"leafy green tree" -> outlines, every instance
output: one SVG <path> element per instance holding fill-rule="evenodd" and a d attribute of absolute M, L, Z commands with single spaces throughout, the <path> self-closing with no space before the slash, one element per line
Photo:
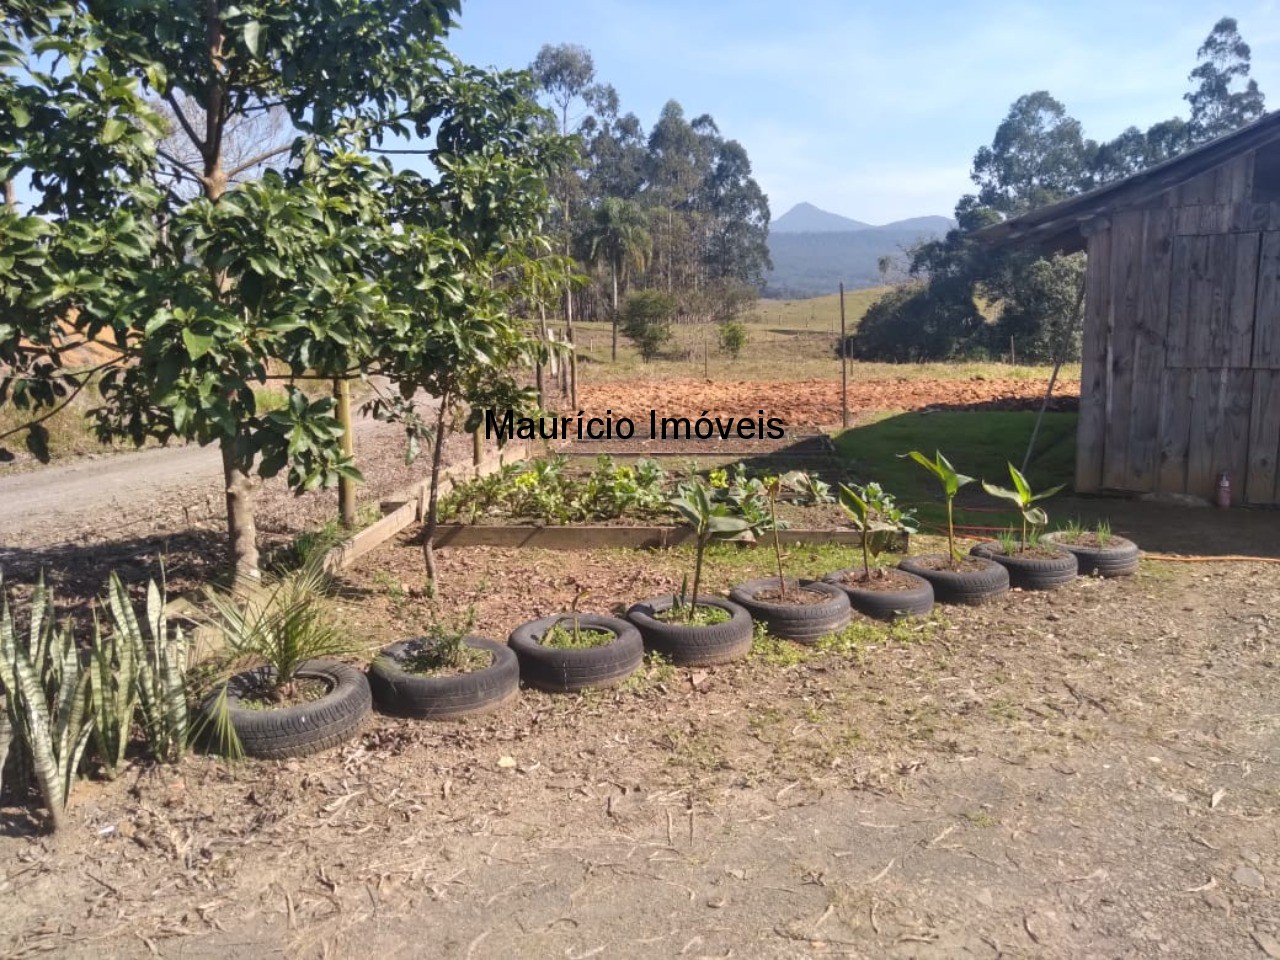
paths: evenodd
<path fill-rule="evenodd" d="M 1236 19 L 1225 17 L 1217 22 L 1197 52 L 1199 63 L 1188 78 L 1197 86 L 1184 96 L 1192 109 L 1189 124 L 1192 144 L 1198 144 L 1230 132 L 1260 118 L 1265 112 L 1264 98 L 1255 80 L 1250 77 L 1251 48 L 1240 36 Z"/>
<path fill-rule="evenodd" d="M 635 291 L 627 296 L 622 313 L 622 332 L 637 345 L 643 359 L 647 362 L 655 358 L 672 335 L 671 322 L 676 305 L 672 297 L 661 291 Z"/>
<path fill-rule="evenodd" d="M 477 208 L 470 197 L 443 209 L 433 182 L 414 172 L 396 172 L 376 153 L 387 137 L 434 135 L 436 145 L 423 151 L 447 164 L 499 146 L 506 131 L 491 125 L 484 146 L 467 136 L 476 115 L 499 117 L 527 93 L 510 78 L 496 79 L 466 69 L 450 57 L 441 42 L 459 9 L 456 0 L 307 0 L 287 5 L 258 0 L 184 4 L 13 0 L 0 45 L 0 141 L 6 144 L 0 179 L 29 178 L 38 200 L 28 215 L 0 212 L 0 360 L 10 366 L 0 398 L 32 410 L 54 406 L 86 382 L 59 369 L 65 322 L 81 335 L 114 344 L 120 356 L 103 372 L 100 436 L 181 438 L 221 448 L 232 558 L 239 573 L 254 576 L 259 565 L 252 503 L 256 480 L 287 470 L 291 486 L 307 490 L 358 473 L 338 445 L 341 432 L 329 399 L 312 400 L 296 386 L 296 378 L 331 379 L 389 362 L 387 344 L 404 345 L 415 316 L 392 264 L 412 235 L 415 257 L 432 266 L 417 278 L 442 301 L 476 292 L 466 270 L 489 255 L 475 252 Z M 296 135 L 287 147 L 228 166 L 227 135 L 235 121 L 281 108 Z M 146 96 L 165 100 L 199 160 L 189 162 L 157 145 L 165 129 Z M 289 371 L 288 402 L 281 411 L 259 412 L 253 392 L 280 368 Z M 284 164 L 255 181 L 232 184 L 244 171 L 278 157 Z M 489 205 L 524 202 L 495 190 L 483 198 Z M 196 195 L 162 185 L 183 178 L 200 186 Z M 41 447 L 38 422 L 28 444 Z"/>
<path fill-rule="evenodd" d="M 1066 108 L 1046 91 L 1037 91 L 1017 99 L 997 129 L 991 146 L 980 148 L 975 157 L 971 178 L 980 188 L 978 196 L 981 203 L 1007 215 L 1013 215 L 1067 197 L 1080 189 L 1086 169 L 1088 154 L 1080 123 L 1066 114 Z"/>
<path fill-rule="evenodd" d="M 1016 344 L 1018 359 L 1033 363 L 1059 363 L 1079 359 L 1081 347 L 1086 259 L 1083 253 L 1036 259 L 1018 270 L 1001 314 L 997 329 L 998 343 L 1006 343 L 1012 338 Z"/>
<path fill-rule="evenodd" d="M 647 229 L 648 219 L 643 209 L 633 202 L 607 196 L 595 211 L 590 232 L 590 257 L 593 262 L 607 264 L 610 270 L 612 285 L 612 359 L 616 362 L 619 320 L 619 278 L 625 280 L 627 268 L 633 264 L 638 270 L 643 270 L 652 249 L 652 238 Z"/>

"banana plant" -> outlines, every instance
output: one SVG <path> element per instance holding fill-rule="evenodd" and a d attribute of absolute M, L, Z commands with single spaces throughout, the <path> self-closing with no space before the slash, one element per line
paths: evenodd
<path fill-rule="evenodd" d="M 942 487 L 946 506 L 949 559 L 953 567 L 957 565 L 958 559 L 954 541 L 953 502 L 960 488 L 972 482 L 975 478 L 960 474 L 940 451 L 935 451 L 935 457 L 932 461 L 919 451 L 911 451 L 900 456 L 910 458 L 929 471 L 938 480 Z"/>
<path fill-rule="evenodd" d="M 21 644 L 6 597 L 0 607 L 0 681 L 7 692 L 6 705 L 13 732 L 29 752 L 35 776 L 55 831 L 63 824 L 63 811 L 80 761 L 92 731 L 87 706 L 88 671 L 84 669 L 69 629 L 55 627 L 52 597 L 41 580 L 32 595 L 27 635 Z"/>
<path fill-rule="evenodd" d="M 117 636 L 124 639 L 124 647 L 133 650 L 135 702 L 140 709 L 143 729 L 152 755 L 158 760 L 172 762 L 177 761 L 188 741 L 190 723 L 186 687 L 188 644 L 182 630 L 177 627 L 170 637 L 162 593 L 154 580 L 148 583 L 145 606 L 146 630 L 142 630 L 126 590 L 117 575 L 112 573 L 109 585 L 109 603 Z"/>
<path fill-rule="evenodd" d="M 706 546 L 713 540 L 727 540 L 745 533 L 751 529 L 751 523 L 743 517 L 733 515 L 728 505 L 714 501 L 705 483 L 700 480 L 693 480 L 681 485 L 676 494 L 667 504 L 689 524 L 695 535 L 695 569 L 690 601 L 685 607 L 686 618 L 692 619 L 696 611 Z"/>
<path fill-rule="evenodd" d="M 898 507 L 893 497 L 882 488 L 880 484 L 873 482 L 861 487 L 840 485 L 840 504 L 856 530 L 860 530 L 865 579 L 869 580 L 871 576 L 871 562 L 892 543 L 899 534 L 917 532 L 913 514 Z"/>
<path fill-rule="evenodd" d="M 1041 493 L 1034 493 L 1022 473 L 1009 462 L 1008 469 L 1014 485 L 1013 490 L 982 482 L 983 488 L 989 495 L 1012 502 L 1017 506 L 1022 518 L 1021 549 L 1025 550 L 1029 547 L 1028 528 L 1041 528 L 1047 524 L 1049 518 L 1043 508 L 1034 505 L 1039 501 L 1049 498 L 1063 489 L 1066 484 L 1059 484 Z"/>

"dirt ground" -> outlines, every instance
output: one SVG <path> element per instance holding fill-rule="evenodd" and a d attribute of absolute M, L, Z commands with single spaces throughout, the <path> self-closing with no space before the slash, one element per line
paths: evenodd
<path fill-rule="evenodd" d="M 24 812 L 6 808 L 0 838 L 0 952 L 4 955 L 223 957 L 943 957 L 1263 957 L 1280 955 L 1279 718 L 1274 697 L 1280 588 L 1276 567 L 1257 563 L 1198 565 L 1149 563 L 1130 581 L 1084 580 L 1054 595 L 1016 594 L 985 608 L 947 608 L 932 622 L 893 630 L 863 622 L 827 651 L 765 643 L 748 662 L 704 671 L 651 667 L 618 690 L 565 697 L 524 691 L 517 705 L 491 718 L 436 725 L 378 718 L 348 747 L 304 761 L 229 764 L 194 756 L 175 769 L 135 769 L 113 784 L 81 784 L 63 838 L 37 836 Z M 475 605 L 481 631 L 501 638 L 520 620 L 561 608 L 580 584 L 602 609 L 610 598 L 638 599 L 674 589 L 689 557 L 681 553 L 542 554 L 477 548 L 442 552 L 451 609 Z M 419 549 L 408 539 L 382 547 L 349 576 L 339 603 L 350 628 L 376 644 L 415 633 L 426 619 Z M 760 554 L 720 550 L 710 576 L 713 588 L 726 587 L 766 561 Z M 796 550 L 797 573 L 833 564 L 829 552 Z"/>
<path fill-rule="evenodd" d="M 113 783 L 78 783 L 63 836 L 46 837 L 25 806 L 0 807 L 0 957 L 484 957 L 1233 958 L 1280 957 L 1280 718 L 1275 692 L 1280 590 L 1280 513 L 1128 506 L 1112 525 L 1155 550 L 1255 554 L 1256 563 L 1149 563 L 1130 581 L 1083 580 L 1053 595 L 1015 593 L 987 608 L 945 608 L 930 622 L 892 629 L 862 621 L 822 650 L 764 641 L 747 662 L 701 671 L 650 665 L 619 689 L 564 697 L 530 691 L 496 716 L 440 725 L 372 717 L 358 740 L 321 756 L 280 763 L 222 761 L 191 755 L 175 768 L 134 765 Z M 584 586 L 592 610 L 674 591 L 689 566 L 688 552 L 575 554 L 471 548 L 440 552 L 447 613 L 475 607 L 478 631 L 502 639 L 519 621 L 559 610 Z M 174 526 L 106 531 L 90 512 L 41 533 L 34 517 L 18 542 L 6 527 L 7 564 L 51 565 L 70 587 L 124 557 L 148 572 L 162 546 L 197 573 L 218 558 L 215 518 L 193 523 L 184 493 L 136 521 Z M 374 647 L 421 632 L 431 621 L 418 545 L 408 536 L 379 548 L 347 573 L 335 604 L 348 630 Z M 661 402 L 734 414 L 772 397 L 821 424 L 839 421 L 829 384 L 788 394 L 756 384 L 708 395 L 689 387 L 610 386 L 642 408 Z M 767 554 L 717 549 L 707 581 L 717 591 L 768 569 Z M 284 538 L 332 505 L 268 492 L 263 513 Z M 815 575 L 852 562 L 831 549 L 794 548 L 790 573 Z M 953 385 L 896 399 L 882 383 L 877 405 L 961 404 Z M 1028 384 L 1026 398 L 994 385 L 985 403 L 1033 403 L 1039 386 Z"/>

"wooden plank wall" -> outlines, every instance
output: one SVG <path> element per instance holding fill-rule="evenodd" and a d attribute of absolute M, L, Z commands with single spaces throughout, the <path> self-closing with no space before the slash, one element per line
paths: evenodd
<path fill-rule="evenodd" d="M 1077 490 L 1162 491 L 1212 497 L 1220 470 L 1231 470 L 1238 502 L 1280 503 L 1280 205 L 1252 202 L 1253 155 L 1249 153 L 1174 188 L 1139 208 L 1113 211 L 1110 221 L 1090 235 L 1076 483 Z"/>

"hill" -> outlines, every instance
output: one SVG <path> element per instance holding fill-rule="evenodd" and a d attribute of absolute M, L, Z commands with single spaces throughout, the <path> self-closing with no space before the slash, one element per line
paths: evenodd
<path fill-rule="evenodd" d="M 770 224 L 770 233 L 816 233 L 847 232 L 870 229 L 872 225 L 822 210 L 809 203 L 799 203 Z"/>
<path fill-rule="evenodd" d="M 774 268 L 767 278 L 763 296 L 771 298 L 798 299 L 832 293 L 842 281 L 848 290 L 882 284 L 878 263 L 884 255 L 896 255 L 922 240 L 940 236 L 955 225 L 953 221 L 941 216 L 916 217 L 879 226 L 871 226 L 821 210 L 808 204 L 801 204 L 784 214 L 771 228 L 768 243 Z M 838 222 L 846 224 L 840 231 L 830 227 Z M 817 227 L 797 230 L 795 224 Z"/>

